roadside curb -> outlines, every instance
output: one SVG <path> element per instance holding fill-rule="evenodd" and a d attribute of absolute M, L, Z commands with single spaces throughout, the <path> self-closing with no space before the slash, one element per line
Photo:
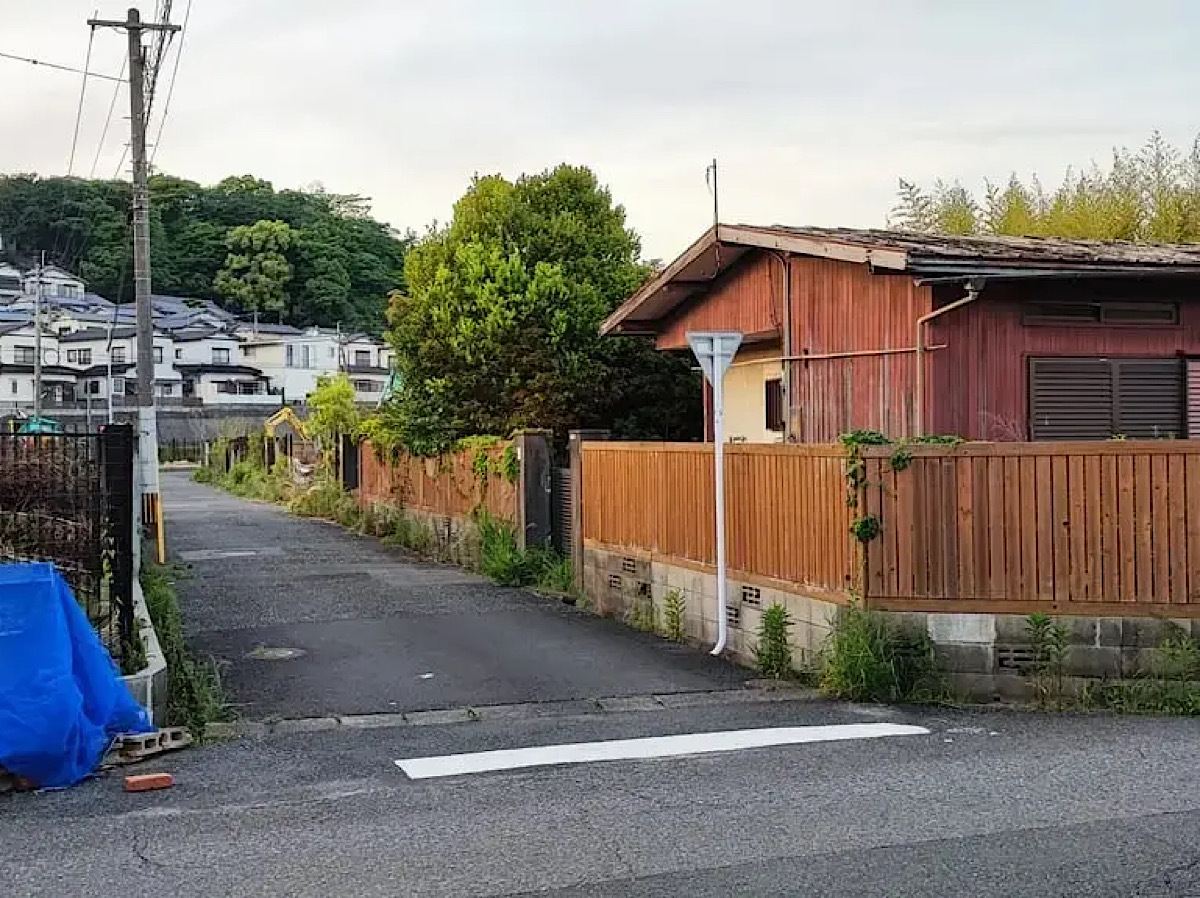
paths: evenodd
<path fill-rule="evenodd" d="M 140 581 L 135 577 L 133 581 L 134 617 L 138 627 L 138 636 L 145 650 L 147 661 L 146 666 L 137 672 L 122 677 L 134 699 L 151 714 L 151 723 L 158 725 L 165 721 L 168 692 L 168 676 L 166 660 L 149 612 Z"/>
<path fill-rule="evenodd" d="M 339 730 L 358 730 L 453 725 L 482 722 L 511 721 L 653 712 L 741 704 L 817 701 L 823 699 L 816 690 L 785 686 L 768 689 L 750 685 L 741 689 L 700 692 L 670 693 L 508 704 L 388 713 L 377 713 L 254 721 L 249 720 L 209 724 L 208 735 L 215 739 L 264 738 L 271 736 L 301 735 Z"/>

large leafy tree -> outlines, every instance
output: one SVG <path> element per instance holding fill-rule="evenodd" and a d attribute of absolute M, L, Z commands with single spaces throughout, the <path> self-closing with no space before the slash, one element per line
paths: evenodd
<path fill-rule="evenodd" d="M 624 211 L 588 169 L 564 165 L 510 182 L 498 176 L 477 178 L 456 205 L 450 225 L 431 230 L 410 252 L 406 265 L 407 290 L 393 293 L 389 314 L 400 383 L 398 394 L 385 408 L 381 424 L 413 452 L 434 453 L 465 434 L 506 433 L 518 427 L 545 427 L 562 436 L 569 428 L 607 426 L 623 436 L 682 438 L 698 435 L 699 382 L 686 359 L 656 352 L 648 340 L 599 336 L 599 323 L 647 277 L 650 268 L 640 261 L 640 242 L 626 224 Z"/>
<path fill-rule="evenodd" d="M 1172 145 L 1156 132 L 1140 150 L 1115 149 L 1107 169 L 1095 165 L 1077 172 L 1069 170 L 1060 186 L 1048 193 L 1036 177 L 1026 183 L 1013 174 L 1005 183 L 987 181 L 979 198 L 960 184 L 937 181 L 930 190 L 901 179 L 898 200 L 889 220 L 895 226 L 915 231 L 968 235 L 1053 236 L 1070 238 L 1178 243 L 1200 242 L 1200 136 L 1186 152 Z"/>
<path fill-rule="evenodd" d="M 228 298 L 217 288 L 217 279 L 231 253 L 227 243 L 231 231 L 264 222 L 284 222 L 294 235 L 283 255 L 292 271 L 282 318 L 297 325 L 313 324 L 382 331 L 388 293 L 403 285 L 403 262 L 409 241 L 370 217 L 369 203 L 361 196 L 333 194 L 318 186 L 301 191 L 275 189 L 269 182 L 250 176 L 230 177 L 211 187 L 173 176 L 157 175 L 151 179 L 151 256 L 154 290 L 158 293 L 205 298 L 245 308 L 239 292 Z M 0 236 L 8 259 L 30 265 L 44 249 L 52 261 L 85 277 L 90 289 L 112 300 L 131 301 L 133 290 L 129 214 L 131 195 L 126 182 L 13 175 L 0 177 Z"/>
<path fill-rule="evenodd" d="M 292 268 L 286 255 L 295 241 L 295 234 L 285 222 L 261 220 L 251 225 L 239 226 L 231 229 L 225 238 L 229 253 L 221 270 L 216 274 L 215 285 L 219 293 L 244 311 L 282 313 L 287 306 L 287 286 L 292 277 Z"/>

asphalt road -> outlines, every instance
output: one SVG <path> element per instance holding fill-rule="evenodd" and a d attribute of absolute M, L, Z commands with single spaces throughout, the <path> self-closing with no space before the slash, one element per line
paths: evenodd
<path fill-rule="evenodd" d="M 175 774 L 174 790 L 126 795 L 113 775 L 65 792 L 0 798 L 0 894 L 19 896 L 517 896 L 1022 896 L 1200 896 L 1200 728 L 1195 721 L 870 707 L 824 702 L 802 692 L 768 692 L 743 685 L 741 673 L 705 658 L 443 569 L 411 566 L 364 540 L 192 487 L 173 475 L 166 481 L 173 547 L 184 552 L 255 550 L 257 554 L 195 561 L 184 602 L 196 642 L 226 655 L 237 696 L 250 712 L 241 738 L 164 757 L 144 769 Z M 922 726 L 928 733 L 644 760 L 618 760 L 413 780 L 396 766 L 397 759 L 720 731 L 865 723 Z M 372 662 L 350 667 L 320 628 L 348 621 L 388 628 L 403 641 L 404 652 L 388 652 L 386 638 L 367 645 Z M 328 580 L 296 581 L 326 565 L 350 569 L 359 563 L 391 572 L 343 591 Z M 250 663 L 246 650 L 285 643 L 308 650 L 298 660 Z M 431 617 L 442 623 L 419 640 L 405 632 Z M 321 665 L 359 679 L 328 683 Z M 436 676 L 411 682 L 409 675 L 423 667 Z M 460 618 L 483 618 L 477 627 L 455 626 Z"/>
<path fill-rule="evenodd" d="M 187 470 L 164 472 L 164 500 L 170 557 L 187 562 L 191 574 L 179 585 L 185 625 L 195 652 L 218 659 L 229 694 L 242 716 L 251 718 L 306 717 L 336 714 L 387 712 L 665 692 L 701 691 L 732 687 L 747 679 L 745 670 L 520 590 L 499 589 L 479 577 L 448 566 L 418 563 L 372 538 L 357 536 L 334 524 L 296 518 L 274 506 L 244 501 L 190 481 Z M 277 661 L 277 650 L 299 650 L 299 656 Z"/>

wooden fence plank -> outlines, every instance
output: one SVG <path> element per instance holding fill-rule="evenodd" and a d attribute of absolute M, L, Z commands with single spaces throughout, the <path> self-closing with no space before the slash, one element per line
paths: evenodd
<path fill-rule="evenodd" d="M 1019 465 L 1018 457 L 1007 457 L 1003 460 L 1004 470 L 1004 513 L 1002 527 L 1005 532 L 1005 595 L 1010 598 L 1016 598 L 1024 594 L 1022 578 L 1021 536 L 1022 516 Z"/>
<path fill-rule="evenodd" d="M 976 580 L 975 521 L 972 463 L 969 459 L 958 458 L 953 461 L 956 466 L 956 515 L 958 562 L 958 580 L 959 594 L 964 597 L 974 598 L 979 595 L 979 588 Z"/>
<path fill-rule="evenodd" d="M 1144 455 L 1134 457 L 1134 548 L 1136 561 L 1135 584 L 1133 593 L 1136 601 L 1151 601 L 1153 596 L 1152 541 L 1152 472 L 1151 457 Z"/>
<path fill-rule="evenodd" d="M 1085 596 L 1090 602 L 1107 600 L 1103 593 L 1102 560 L 1101 544 L 1102 536 L 1100 465 L 1101 457 L 1090 455 L 1083 457 L 1084 473 L 1084 514 L 1085 574 L 1084 572 Z"/>
<path fill-rule="evenodd" d="M 1007 595 L 1006 538 L 1004 523 L 1006 509 L 1004 501 L 1004 459 L 996 457 L 987 460 L 989 516 L 988 524 L 990 585 L 989 596 L 999 599 L 1012 597 Z"/>
<path fill-rule="evenodd" d="M 1155 454 L 1151 461 L 1152 491 L 1152 533 L 1150 550 L 1152 559 L 1153 575 L 1153 595 L 1165 602 L 1170 594 L 1170 567 L 1169 504 L 1168 500 L 1169 486 L 1167 482 L 1168 470 L 1166 455 Z"/>
<path fill-rule="evenodd" d="M 944 576 L 943 596 L 947 598 L 955 598 L 961 595 L 961 587 L 959 579 L 958 540 L 958 529 L 954 522 L 957 509 L 958 490 L 957 485 L 957 465 L 953 458 L 943 458 L 940 463 L 942 486 L 942 505 L 939 511 L 939 529 L 942 533 L 945 547 L 943 556 Z"/>
<path fill-rule="evenodd" d="M 897 474 L 895 479 L 894 526 L 897 537 L 897 595 L 914 595 L 916 586 L 913 569 L 914 553 L 912 494 L 913 490 L 913 471 L 911 467 Z"/>
<path fill-rule="evenodd" d="M 1120 547 L 1117 534 L 1119 499 L 1117 468 L 1117 459 L 1113 455 L 1100 458 L 1100 486 L 1101 542 L 1099 551 L 1102 581 L 1101 590 L 1104 602 L 1115 602 L 1120 600 Z"/>
<path fill-rule="evenodd" d="M 1036 471 L 1034 458 L 1018 458 L 1020 492 L 1021 521 L 1019 529 L 1021 549 L 1022 595 L 1036 595 L 1039 588 L 1039 582 L 1037 562 L 1037 528 L 1036 521 L 1037 505 L 1035 485 Z"/>
<path fill-rule="evenodd" d="M 1169 510 L 1168 532 L 1169 536 L 1169 552 L 1170 602 L 1181 604 L 1188 602 L 1187 563 L 1187 529 L 1186 484 L 1184 476 L 1184 456 L 1172 455 L 1168 457 L 1167 492 Z"/>
<path fill-rule="evenodd" d="M 1079 455 L 1070 455 L 1067 460 L 1067 479 L 1069 518 L 1069 600 L 1075 602 L 1086 600 L 1087 596 L 1086 519 L 1085 507 L 1086 487 L 1084 476 L 1084 458 Z"/>
<path fill-rule="evenodd" d="M 1040 456 L 1033 459 L 1035 472 L 1036 517 L 1037 543 L 1037 598 L 1044 602 L 1053 602 L 1055 597 L 1055 531 L 1056 527 L 1053 503 L 1052 480 L 1052 459 L 1048 456 Z"/>
<path fill-rule="evenodd" d="M 1196 512 L 1200 504 L 1200 456 L 1187 456 L 1185 460 L 1185 508 L 1188 512 L 1187 519 L 1187 558 L 1188 600 L 1193 603 L 1200 602 L 1200 515 Z"/>
<path fill-rule="evenodd" d="M 1066 456 L 1054 456 L 1051 465 L 1051 482 L 1053 527 L 1052 531 L 1054 568 L 1054 602 L 1065 603 L 1070 600 L 1071 590 L 1070 545 L 1070 520 L 1068 478 L 1068 461 Z"/>
<path fill-rule="evenodd" d="M 1134 457 L 1124 456 L 1117 459 L 1118 481 L 1118 529 L 1120 574 L 1119 585 L 1119 601 L 1134 602 L 1137 598 L 1137 533 L 1136 504 L 1134 495 L 1135 477 Z"/>

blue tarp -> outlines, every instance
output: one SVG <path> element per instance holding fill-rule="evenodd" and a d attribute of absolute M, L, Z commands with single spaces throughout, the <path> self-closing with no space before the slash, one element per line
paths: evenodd
<path fill-rule="evenodd" d="M 152 731 L 148 715 L 131 696 L 109 654 L 61 574 L 50 563 L 0 564 L 0 766 L 39 787 L 60 787 L 75 784 L 94 772 L 116 734 Z"/>

